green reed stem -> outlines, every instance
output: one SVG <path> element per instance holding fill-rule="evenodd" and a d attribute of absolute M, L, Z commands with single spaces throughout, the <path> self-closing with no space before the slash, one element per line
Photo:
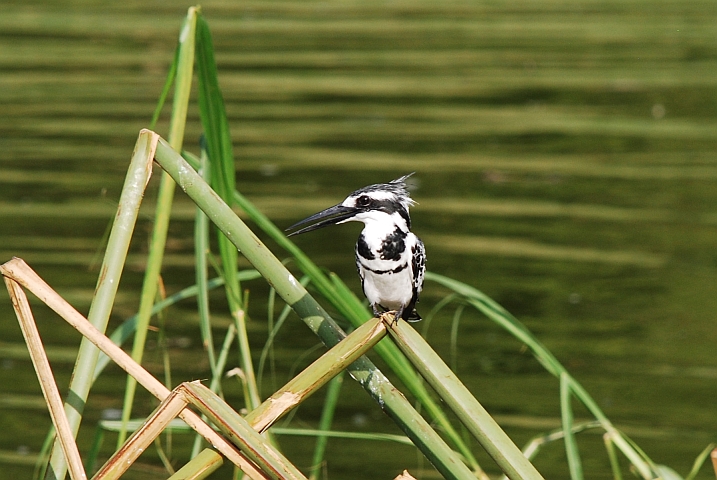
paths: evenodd
<path fill-rule="evenodd" d="M 140 301 L 137 324 L 131 356 L 139 364 L 142 360 L 151 313 L 157 294 L 173 200 L 175 184 L 169 175 L 163 174 L 160 183 L 152 234 Z M 179 40 L 173 105 L 168 138 L 172 147 L 179 150 L 183 142 L 189 98 L 191 88 L 194 59 L 194 39 L 198 14 L 198 10 L 192 6 L 189 10 L 181 29 Z M 125 425 L 131 416 L 137 382 L 133 377 L 128 376 L 126 386 L 122 416 L 122 421 Z M 124 427 L 118 434 L 117 448 L 123 444 L 128 433 Z"/>
<path fill-rule="evenodd" d="M 572 480 L 583 480 L 583 471 L 579 452 L 575 436 L 573 433 L 573 412 L 571 403 L 572 397 L 570 385 L 570 377 L 566 374 L 561 372 L 560 379 L 560 396 L 562 423 L 566 453 L 570 474 Z"/>
<path fill-rule="evenodd" d="M 212 449 L 207 448 L 195 456 L 172 476 L 167 480 L 201 480 L 209 476 L 223 464 L 223 457 Z"/>
<path fill-rule="evenodd" d="M 443 400 L 452 410 L 511 480 L 543 480 L 541 475 L 457 377 L 429 345 L 408 323 L 399 321 L 388 331 L 396 344 Z"/>
<path fill-rule="evenodd" d="M 615 447 L 611 440 L 609 435 L 605 434 L 603 438 L 609 458 L 614 480 L 622 480 L 622 473 L 621 473 L 619 461 Z"/>
<path fill-rule="evenodd" d="M 122 191 L 115 220 L 110 235 L 94 296 L 89 310 L 88 319 L 92 325 L 102 332 L 106 330 L 135 225 L 144 189 L 149 179 L 152 170 L 148 167 L 154 154 L 154 136 L 151 132 L 143 131 L 138 138 Z M 65 410 L 72 432 L 76 437 L 80 424 L 84 408 L 93 380 L 93 373 L 96 367 L 100 351 L 90 341 L 83 337 L 81 343 L 65 403 Z M 46 472 L 46 479 L 63 480 L 67 472 L 67 465 L 59 440 L 55 440 L 50 460 L 50 466 Z"/>
<path fill-rule="evenodd" d="M 705 462 L 711 455 L 714 449 L 717 448 L 717 444 L 713 443 L 709 443 L 703 450 L 696 458 L 690 471 L 684 480 L 694 480 L 700 469 Z M 713 455 L 713 464 L 716 477 L 717 475 L 717 460 L 716 461 Z"/>
<path fill-rule="evenodd" d="M 208 290 L 208 274 L 207 257 L 210 253 L 209 246 L 209 221 L 205 214 L 197 206 L 195 217 L 194 239 L 195 245 L 195 274 L 196 284 L 198 288 L 197 299 L 198 312 L 203 345 L 207 352 L 213 378 L 216 378 L 218 374 L 217 370 L 210 316 Z M 202 148 L 200 174 L 204 180 L 210 183 L 211 174 L 205 149 Z"/>

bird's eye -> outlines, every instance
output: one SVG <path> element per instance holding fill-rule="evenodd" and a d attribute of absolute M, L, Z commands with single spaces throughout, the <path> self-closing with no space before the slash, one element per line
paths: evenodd
<path fill-rule="evenodd" d="M 356 201 L 356 205 L 359 207 L 367 207 L 370 203 L 370 199 L 367 195 L 363 195 L 359 197 L 358 197 Z"/>

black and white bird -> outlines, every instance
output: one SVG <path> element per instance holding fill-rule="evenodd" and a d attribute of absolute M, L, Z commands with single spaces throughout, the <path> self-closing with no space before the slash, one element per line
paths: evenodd
<path fill-rule="evenodd" d="M 426 260 L 425 248 L 421 240 L 410 231 L 411 223 L 408 208 L 416 203 L 409 196 L 405 181 L 412 173 L 387 183 L 370 185 L 352 192 L 343 202 L 313 215 L 289 227 L 287 231 L 309 224 L 289 235 L 296 235 L 331 225 L 354 221 L 364 222 L 364 228 L 359 237 L 355 249 L 356 264 L 362 284 L 362 289 L 377 317 L 382 311 L 395 311 L 395 320 L 402 318 L 409 321 L 422 320 L 414 308 L 423 285 Z"/>

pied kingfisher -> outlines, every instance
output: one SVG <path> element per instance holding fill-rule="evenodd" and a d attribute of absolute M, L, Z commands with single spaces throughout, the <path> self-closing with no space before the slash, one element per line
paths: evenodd
<path fill-rule="evenodd" d="M 289 235 L 296 235 L 327 226 L 352 221 L 364 222 L 364 228 L 359 237 L 355 249 L 356 264 L 362 284 L 362 289 L 376 316 L 381 314 L 381 309 L 385 311 L 394 310 L 396 321 L 400 318 L 410 321 L 422 320 L 414 308 L 423 285 L 426 260 L 425 248 L 421 240 L 410 231 L 411 223 L 408 208 L 415 203 L 409 196 L 405 181 L 412 173 L 387 183 L 370 185 L 352 192 L 343 202 L 313 215 L 289 227 L 287 231 L 306 224 L 311 224 Z"/>

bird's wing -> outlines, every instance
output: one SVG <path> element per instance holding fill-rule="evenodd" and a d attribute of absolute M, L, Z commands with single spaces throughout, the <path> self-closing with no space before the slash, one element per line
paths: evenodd
<path fill-rule="evenodd" d="M 426 257 L 424 243 L 416 237 L 416 242 L 412 249 L 412 262 L 413 284 L 414 297 L 417 299 L 418 293 L 420 293 L 422 289 L 424 280 L 426 264 Z"/>
<path fill-rule="evenodd" d="M 422 289 L 424 280 L 426 259 L 425 248 L 421 240 L 416 237 L 415 244 L 411 247 L 412 259 L 411 265 L 412 269 L 413 292 L 411 301 L 407 307 L 408 316 L 404 316 L 403 318 L 410 322 L 416 322 L 422 319 L 416 310 L 415 307 L 418 301 L 418 296 Z"/>

